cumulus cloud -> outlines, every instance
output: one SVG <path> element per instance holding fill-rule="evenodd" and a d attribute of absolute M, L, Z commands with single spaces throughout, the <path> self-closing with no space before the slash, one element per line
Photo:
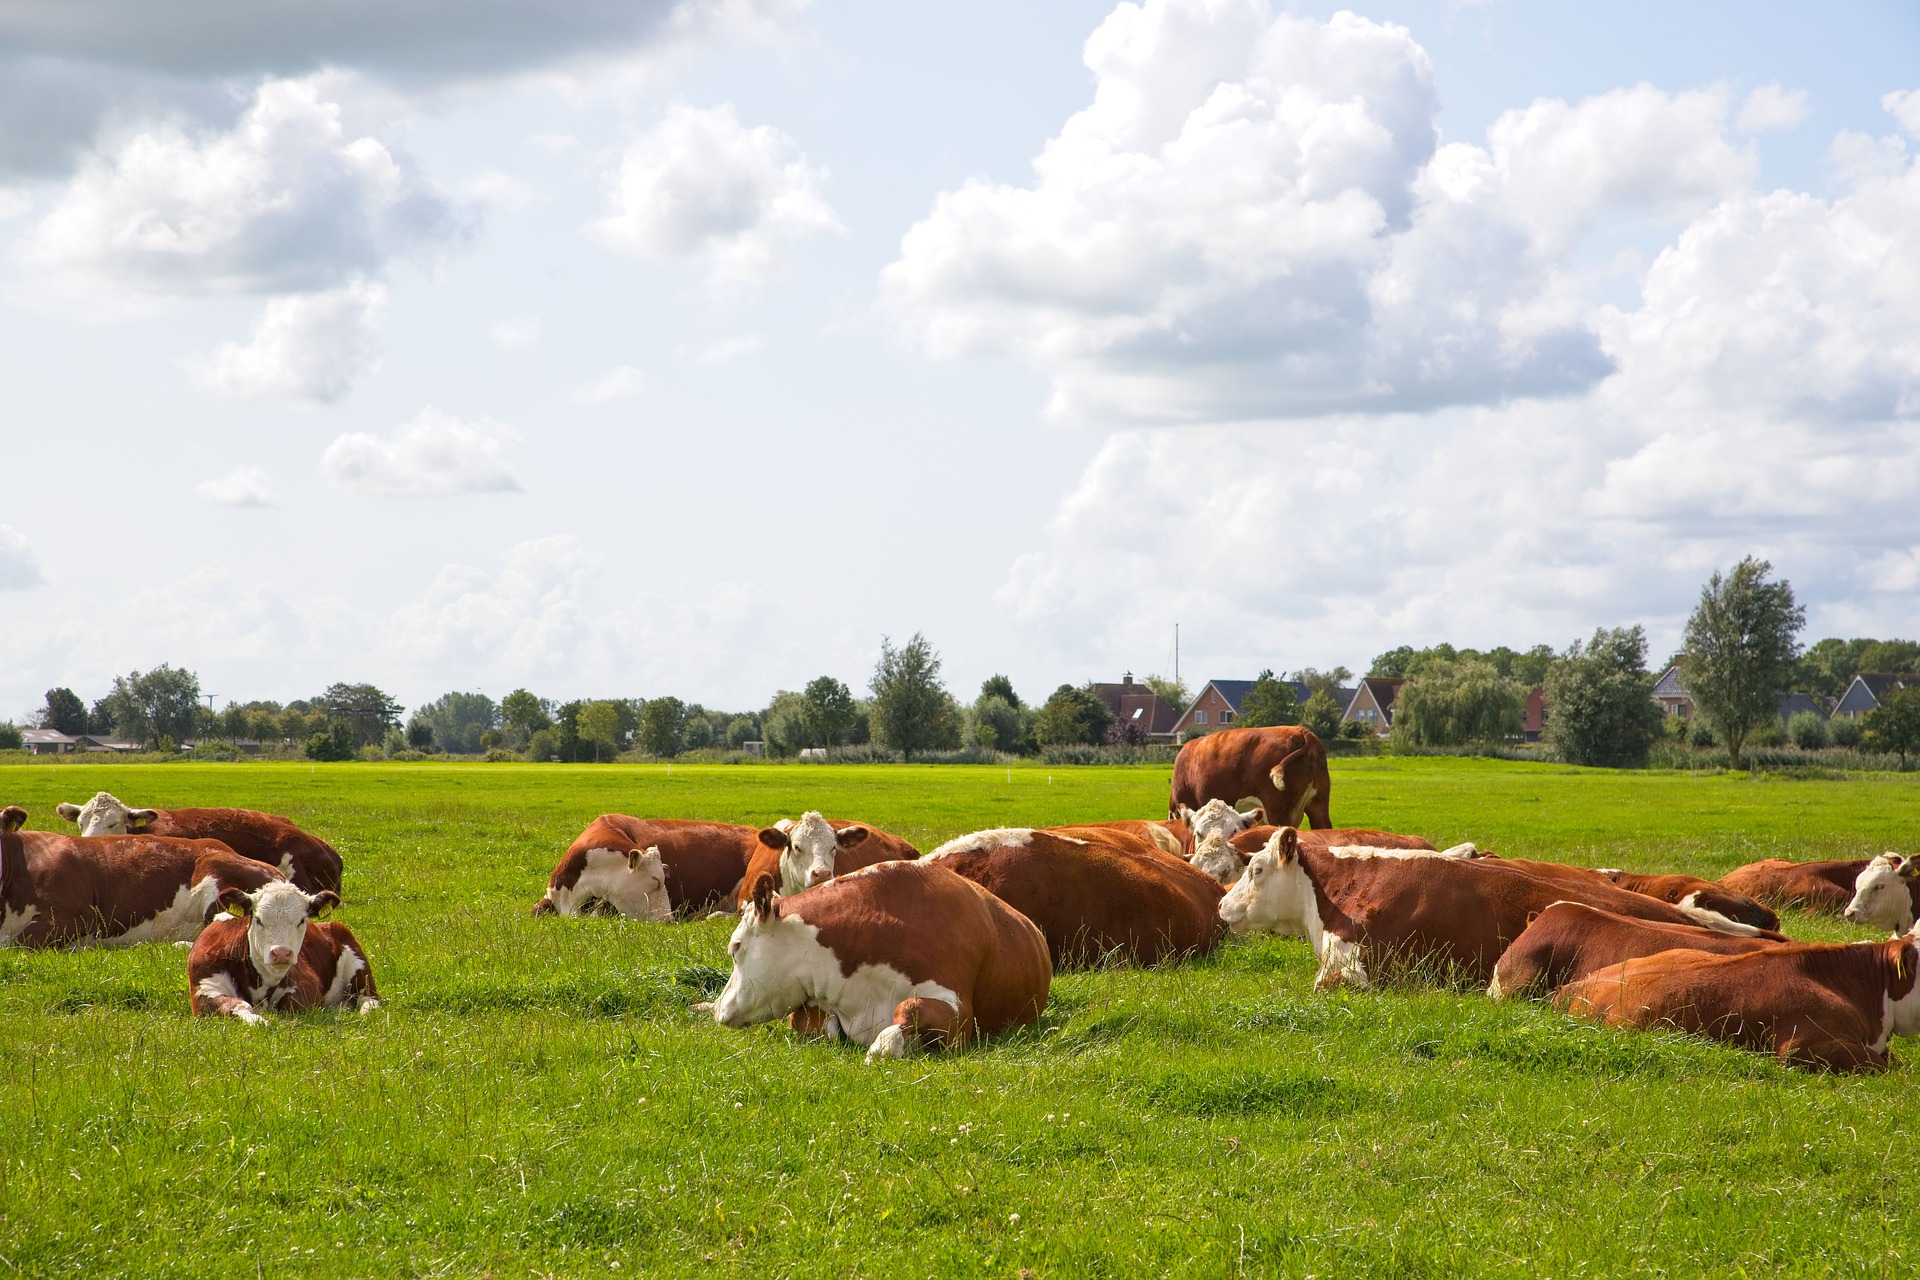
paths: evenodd
<path fill-rule="evenodd" d="M 621 365 L 599 379 L 578 389 L 573 396 L 574 403 L 592 406 L 643 395 L 646 385 L 646 377 L 643 371 L 631 365 Z"/>
<path fill-rule="evenodd" d="M 385 437 L 359 432 L 342 434 L 326 449 L 321 467 L 335 486 L 365 496 L 431 496 L 518 491 L 521 487 L 506 458 L 507 450 L 520 439 L 511 428 L 492 422 L 467 423 L 429 406 Z"/>
<path fill-rule="evenodd" d="M 279 500 L 268 475 L 257 467 L 240 466 L 222 476 L 213 477 L 201 482 L 195 489 L 196 496 L 214 504 L 242 508 L 267 508 L 279 506 Z"/>
<path fill-rule="evenodd" d="M 1569 255 L 1596 220 L 1618 209 L 1677 219 L 1752 179 L 1754 156 L 1725 140 L 1726 96 L 1716 92 L 1671 95 L 1643 85 L 1571 104 L 1547 99 L 1497 119 L 1484 145 L 1438 143 L 1438 105 L 1429 58 L 1406 30 L 1344 13 L 1324 22 L 1271 12 L 1262 0 L 1153 0 L 1116 9 L 1085 45 L 1095 96 L 1040 152 L 1029 187 L 974 181 L 940 196 L 881 277 L 881 302 L 934 357 L 1015 353 L 1050 377 L 1054 413 L 1105 420 L 1198 421 L 1407 409 L 1581 392 L 1613 369 L 1571 289 Z"/>
<path fill-rule="evenodd" d="M 827 174 L 809 163 L 792 138 L 768 126 L 744 127 L 731 105 L 706 108 L 674 106 L 659 125 L 630 144 L 613 179 L 608 215 L 590 228 L 601 242 L 616 251 L 655 258 L 704 262 L 718 282 L 737 283 L 765 278 L 778 270 L 784 250 L 799 242 L 842 229 L 820 191 Z"/>
<path fill-rule="evenodd" d="M 45 580 L 29 539 L 10 525 L 0 524 L 0 590 L 21 590 L 40 585 Z"/>
<path fill-rule="evenodd" d="M 497 323 L 490 327 L 488 335 L 495 345 L 509 350 L 527 347 L 539 341 L 541 334 L 541 324 L 538 316 L 522 314 Z"/>
<path fill-rule="evenodd" d="M 372 325 L 386 300 L 386 286 L 357 280 L 336 290 L 274 298 L 267 303 L 247 344 L 224 343 L 208 356 L 189 364 L 202 388 L 236 398 L 272 397 L 332 403 L 344 398 L 358 378 L 372 369 L 378 361 Z"/>
<path fill-rule="evenodd" d="M 1881 98 L 1881 105 L 1908 135 L 1920 139 L 1920 90 L 1892 91 Z"/>
<path fill-rule="evenodd" d="M 1735 121 L 1736 128 L 1744 132 L 1753 133 L 1793 128 L 1803 122 L 1809 113 L 1808 93 L 1803 90 L 1786 91 L 1777 81 L 1757 87 L 1751 91 L 1743 103 Z"/>
<path fill-rule="evenodd" d="M 680 355 L 706 367 L 719 367 L 759 352 L 765 343 L 758 333 L 748 333 L 727 338 L 694 347 L 680 349 Z"/>
<path fill-rule="evenodd" d="M 25 239 L 21 252 L 30 264 L 83 279 L 165 295 L 237 292 L 302 292 L 337 286 L 350 278 L 376 271 L 393 256 L 440 247 L 460 240 L 468 226 L 463 212 L 429 183 L 406 155 L 375 137 L 349 128 L 337 77 L 315 76 L 299 80 L 268 80 L 259 86 L 249 107 L 231 129 L 201 132 L 177 123 L 151 122 L 89 155 L 54 205 Z"/>

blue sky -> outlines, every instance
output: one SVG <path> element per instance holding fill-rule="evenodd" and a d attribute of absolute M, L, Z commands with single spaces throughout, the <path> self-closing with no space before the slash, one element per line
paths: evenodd
<path fill-rule="evenodd" d="M 863 687 L 882 635 L 928 634 L 959 692 L 1002 670 L 1023 690 L 1167 668 L 1176 621 L 1189 677 L 1365 661 L 1397 643 L 1563 645 L 1601 625 L 1643 622 L 1665 652 L 1706 574 L 1751 552 L 1770 557 L 1810 604 L 1811 634 L 1915 634 L 1920 586 L 1920 176 L 1920 21 L 1909 6 L 1383 4 L 1354 10 L 1250 3 L 900 5 L 743 0 L 673 5 L 418 5 L 408 19 L 356 0 L 335 32 L 255 28 L 226 0 L 191 0 L 164 30 L 123 0 L 86 0 L 0 18 L 0 434 L 15 477 L 0 512 L 0 716 L 28 712 L 55 683 L 98 697 L 115 673 L 171 660 L 226 697 L 304 697 L 335 679 L 376 681 L 412 705 L 449 689 L 685 698 L 744 708 L 826 671 Z"/>

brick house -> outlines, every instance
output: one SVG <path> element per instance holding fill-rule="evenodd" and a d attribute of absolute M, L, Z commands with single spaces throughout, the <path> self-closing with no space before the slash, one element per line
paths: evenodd
<path fill-rule="evenodd" d="M 1394 706 L 1399 691 L 1406 682 L 1406 678 L 1370 676 L 1362 679 L 1343 716 L 1344 720 L 1361 722 L 1378 735 L 1384 736 L 1390 731 Z"/>
<path fill-rule="evenodd" d="M 1833 711 L 1833 717 L 1858 721 L 1867 713 L 1875 709 L 1894 692 L 1920 682 L 1920 678 L 1909 675 L 1899 675 L 1887 673 L 1862 673 L 1857 675 L 1840 698 Z"/>
<path fill-rule="evenodd" d="M 1169 743 L 1177 741 L 1177 727 L 1182 718 L 1179 710 L 1161 699 L 1149 686 L 1135 682 L 1128 672 L 1120 683 L 1094 683 L 1090 688 L 1112 714 L 1117 725 L 1130 727 L 1138 731 L 1145 741 L 1152 743 Z"/>

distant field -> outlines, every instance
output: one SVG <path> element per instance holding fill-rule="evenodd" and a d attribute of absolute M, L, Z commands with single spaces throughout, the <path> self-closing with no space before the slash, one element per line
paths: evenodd
<path fill-rule="evenodd" d="M 182 951 L 0 952 L 0 1275 L 449 1275 L 1054 1276 L 1235 1275 L 1910 1274 L 1907 1177 L 1914 1150 L 1913 1045 L 1897 1041 L 1895 1070 L 1879 1078 L 1826 1080 L 1703 1043 L 1594 1031 L 1541 1009 L 1434 991 L 1316 997 L 1304 942 L 1234 938 L 1210 961 L 1164 970 L 1062 974 L 1040 1026 L 967 1051 L 869 1068 L 855 1049 L 794 1041 L 783 1027 L 731 1033 L 685 1011 L 725 981 L 727 925 L 530 919 L 554 860 L 590 817 L 605 811 L 765 822 L 809 808 L 871 820 L 926 847 L 966 829 L 1164 814 L 1166 768 L 650 766 L 34 765 L 0 768 L 0 804 L 24 804 L 34 826 L 59 829 L 52 805 L 106 788 L 137 805 L 237 804 L 283 812 L 334 841 L 347 861 L 343 918 L 367 944 L 388 1006 L 372 1016 L 318 1014 L 260 1029 L 188 1019 Z M 1485 760 L 1335 760 L 1333 818 L 1543 858 L 1714 874 L 1752 858 L 1838 856 L 1920 847 L 1920 777 L 1795 781 L 1587 771 Z M 1844 924 L 1794 917 L 1788 931 L 1821 939 L 1866 936 Z"/>

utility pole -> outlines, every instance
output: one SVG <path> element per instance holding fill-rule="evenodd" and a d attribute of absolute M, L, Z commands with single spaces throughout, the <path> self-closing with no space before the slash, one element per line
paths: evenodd
<path fill-rule="evenodd" d="M 1179 668 L 1179 625 L 1176 621 L 1174 632 L 1174 680 L 1177 685 L 1180 679 Z"/>

